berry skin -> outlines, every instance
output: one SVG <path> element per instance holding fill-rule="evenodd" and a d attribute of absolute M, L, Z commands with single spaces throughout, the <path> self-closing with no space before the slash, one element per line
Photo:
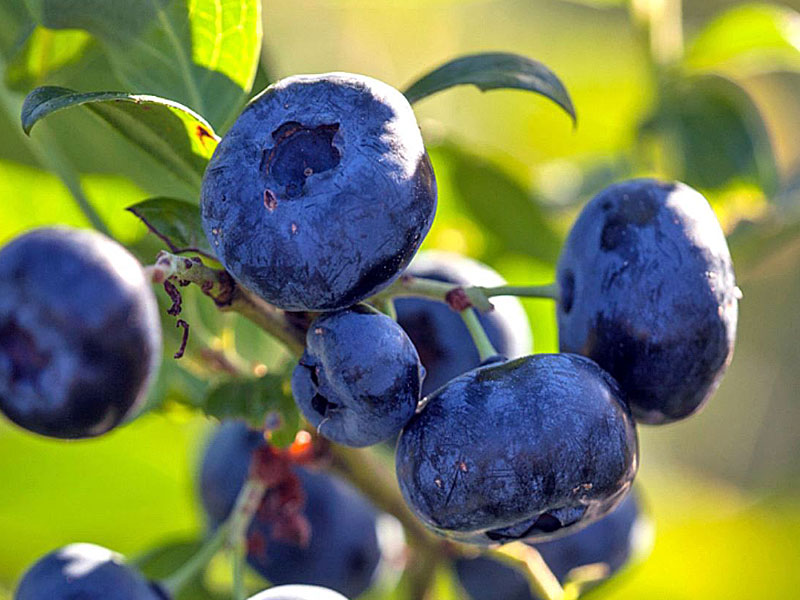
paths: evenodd
<path fill-rule="evenodd" d="M 398 323 L 405 329 L 418 351 L 427 374 L 422 389 L 423 395 L 427 395 L 452 379 L 478 366 L 481 361 L 471 337 L 460 315 L 441 302 L 416 298 L 397 298 L 395 302 Z M 511 358 L 517 358 L 531 353 L 532 341 L 528 319 L 518 299 L 513 297 L 498 297 L 491 300 L 495 308 L 491 313 L 479 314 L 479 319 L 493 345 L 501 355 Z M 418 254 L 406 272 L 411 275 L 467 286 L 471 285 L 489 287 L 502 285 L 506 283 L 499 274 L 486 265 L 456 254 L 438 251 L 426 251 Z"/>
<path fill-rule="evenodd" d="M 638 466 L 638 447 L 634 423 L 613 379 L 590 360 L 573 354 L 541 354 L 475 369 L 455 379 L 426 398 L 426 404 L 402 432 L 396 452 L 397 475 L 404 498 L 416 515 L 436 532 L 458 540 L 480 544 L 521 540 L 542 541 L 575 531 L 603 516 L 615 507 L 629 489 Z"/>
<path fill-rule="evenodd" d="M 540 553 L 551 570 L 562 584 L 566 581 L 568 573 L 577 567 L 603 562 L 609 568 L 606 577 L 613 575 L 637 555 L 643 554 L 652 542 L 652 529 L 649 519 L 640 511 L 635 493 L 631 493 L 609 514 L 578 532 L 552 541 L 532 544 Z M 455 569 L 460 582 L 472 600 L 535 600 L 525 576 L 518 570 L 487 557 L 483 556 L 473 559 L 460 559 L 455 562 Z"/>
<path fill-rule="evenodd" d="M 38 229 L 16 238 L 0 251 L 0 410 L 19 426 L 39 434 L 60 438 L 83 438 L 101 435 L 123 422 L 140 408 L 161 356 L 161 332 L 157 303 L 142 268 L 133 256 L 119 244 L 96 232 L 85 230 L 57 229 Z"/>
<path fill-rule="evenodd" d="M 293 394 L 303 414 L 322 436 L 341 444 L 356 447 L 368 446 L 397 435 L 414 414 L 419 401 L 424 373 L 416 349 L 405 332 L 394 320 L 368 307 L 361 305 L 343 311 L 322 315 L 311 324 L 306 337 L 306 349 L 294 371 L 292 381 Z"/>
<path fill-rule="evenodd" d="M 316 586 L 296 585 L 288 585 L 275 587 L 260 593 L 250 598 L 249 600 L 347 600 L 345 597 L 331 590 Z"/>
<path fill-rule="evenodd" d="M 371 585 L 382 557 L 382 548 L 378 542 L 378 531 L 383 519 L 371 504 L 342 479 L 328 474 L 299 467 L 294 467 L 306 497 L 303 512 L 311 527 L 309 543 L 305 548 L 276 540 L 271 534 L 271 525 L 256 516 L 248 529 L 249 550 L 247 559 L 250 566 L 272 583 L 278 585 L 297 583 L 327 587 L 351 597 L 357 597 Z M 265 443 L 262 436 L 239 422 L 226 422 L 217 430 L 204 455 L 200 484 L 202 503 L 212 526 L 222 522 L 228 515 L 247 476 L 252 451 Z M 240 474 L 237 482 L 230 474 Z"/>
<path fill-rule="evenodd" d="M 124 563 L 121 556 L 105 548 L 91 544 L 79 543 L 69 545 L 54 551 L 39 559 L 24 575 L 14 595 L 15 600 L 167 600 L 167 595 L 154 584 L 149 583 L 139 572 Z"/>
<path fill-rule="evenodd" d="M 217 147 L 204 176 L 201 203 L 203 227 L 221 262 L 237 280 L 267 301 L 283 309 L 323 311 L 347 308 L 390 284 L 408 264 L 430 228 L 435 213 L 437 193 L 434 175 L 413 111 L 404 96 L 394 88 L 369 77 L 344 73 L 294 76 L 273 84 L 249 104 Z"/>
<path fill-rule="evenodd" d="M 607 188 L 586 205 L 568 236 L 558 264 L 558 280 L 563 294 L 557 310 L 561 351 L 583 354 L 594 360 L 618 381 L 636 420 L 649 424 L 663 424 L 682 419 L 698 411 L 714 392 L 732 356 L 736 332 L 738 290 L 725 236 L 704 196 L 684 184 L 642 179 L 617 184 Z"/>

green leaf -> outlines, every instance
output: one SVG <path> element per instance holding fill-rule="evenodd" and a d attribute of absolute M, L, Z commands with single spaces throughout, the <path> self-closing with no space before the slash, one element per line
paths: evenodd
<path fill-rule="evenodd" d="M 257 379 L 236 379 L 224 382 L 211 390 L 204 400 L 202 408 L 207 415 L 220 419 L 242 418 L 255 427 L 263 427 L 266 421 L 270 432 L 270 440 L 275 446 L 286 447 L 292 443 L 300 426 L 300 416 L 289 387 L 288 377 L 275 374 L 269 374 Z"/>
<path fill-rule="evenodd" d="M 189 202 L 172 198 L 158 197 L 143 201 L 132 206 L 127 209 L 139 218 L 151 231 L 165 242 L 170 250 L 175 253 L 191 250 L 195 250 L 214 259 L 215 255 L 211 248 L 202 229 L 200 213 L 197 205 Z"/>
<path fill-rule="evenodd" d="M 686 65 L 694 69 L 702 70 L 731 67 L 731 73 L 742 75 L 743 70 L 772 70 L 789 65 L 797 68 L 800 64 L 800 46 L 798 35 L 800 24 L 800 14 L 791 8 L 770 4 L 749 4 L 735 7 L 715 18 L 698 35 L 687 49 Z"/>
<path fill-rule="evenodd" d="M 560 80 L 550 69 L 540 62 L 519 55 L 507 53 L 484 53 L 457 58 L 433 70 L 409 86 L 404 93 L 412 104 L 437 92 L 459 85 L 473 84 L 483 91 L 498 89 L 520 89 L 538 93 L 552 100 L 561 107 L 576 121 L 576 113 L 568 92 Z"/>
<path fill-rule="evenodd" d="M 5 80 L 7 86 L 12 89 L 25 92 L 43 83 L 45 79 L 53 73 L 66 66 L 78 62 L 92 39 L 86 32 L 76 30 L 56 31 L 37 26 L 16 55 L 7 65 Z"/>
<path fill-rule="evenodd" d="M 0 2 L 0 22 L 2 26 L 0 30 L 0 57 L 9 60 L 13 59 L 21 50 L 34 30 L 36 25 L 23 2 L 16 1 L 14 2 Z"/>
<path fill-rule="evenodd" d="M 775 260 L 777 256 L 791 264 L 793 263 L 786 257 L 800 255 L 800 214 L 785 216 L 778 216 L 772 215 L 758 221 L 745 221 L 740 223 L 728 239 L 736 270 L 737 280 L 747 280 L 758 273 L 759 269 L 765 264 Z"/>
<path fill-rule="evenodd" d="M 116 131 L 163 164 L 178 178 L 198 188 L 205 168 L 219 140 L 210 125 L 201 117 L 186 107 L 172 101 L 152 96 L 135 95 L 119 92 L 99 92 L 79 93 L 66 88 L 48 86 L 35 89 L 26 97 L 22 110 L 22 127 L 28 134 L 37 121 L 57 111 L 76 106 L 84 106 L 106 121 Z"/>
<path fill-rule="evenodd" d="M 741 86 L 729 79 L 718 75 L 703 75 L 680 80 L 665 88 L 660 106 L 653 117 L 642 126 L 643 133 L 656 134 L 671 151 L 667 154 L 674 162 L 670 175 L 696 187 L 710 190 L 719 189 L 734 183 L 752 183 L 758 186 L 769 196 L 776 190 L 778 177 L 776 161 L 767 129 L 760 111 L 749 95 Z"/>
<path fill-rule="evenodd" d="M 173 99 L 203 114 L 218 127 L 222 127 L 240 112 L 255 77 L 261 42 L 260 0 L 91 0 L 27 0 L 32 12 L 41 24 L 52 29 L 84 29 L 102 41 L 116 74 L 130 89 Z"/>
<path fill-rule="evenodd" d="M 553 230 L 536 197 L 509 174 L 491 162 L 467 152 L 451 143 L 430 149 L 433 159 L 446 161 L 450 176 L 450 185 L 463 206 L 486 231 L 495 234 L 505 248 L 536 258 L 548 263 L 554 263 L 558 256 L 561 242 L 560 236 Z"/>

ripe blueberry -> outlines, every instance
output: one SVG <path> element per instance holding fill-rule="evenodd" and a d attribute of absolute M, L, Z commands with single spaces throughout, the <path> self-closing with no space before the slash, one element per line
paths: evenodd
<path fill-rule="evenodd" d="M 343 311 L 322 315 L 311 324 L 306 337 L 306 349 L 293 373 L 292 384 L 293 394 L 303 414 L 322 436 L 340 444 L 357 447 L 372 445 L 396 435 L 413 416 L 419 401 L 424 373 L 416 349 L 403 329 L 392 319 L 368 307 L 361 305 Z"/>
<path fill-rule="evenodd" d="M 301 585 L 287 585 L 275 587 L 260 593 L 250 598 L 249 600 L 347 600 L 345 597 L 331 590 L 322 587 Z"/>
<path fill-rule="evenodd" d="M 418 517 L 438 533 L 463 541 L 487 544 L 527 539 L 541 541 L 577 530 L 612 510 L 628 491 L 638 466 L 637 441 L 634 423 L 613 379 L 592 361 L 573 354 L 540 354 L 476 369 L 456 378 L 426 398 L 425 406 L 403 430 L 396 452 L 397 473 L 403 497 Z"/>
<path fill-rule="evenodd" d="M 15 600 L 167 600 L 167 595 L 154 584 L 149 584 L 140 573 L 124 563 L 121 556 L 105 548 L 91 544 L 79 543 L 69 545 L 54 551 L 39 559 L 24 575 L 14 595 Z"/>
<path fill-rule="evenodd" d="M 578 532 L 552 541 L 532 544 L 540 553 L 550 569 L 563 585 L 570 571 L 580 566 L 601 563 L 607 566 L 606 578 L 612 576 L 637 555 L 647 551 L 652 541 L 652 528 L 648 517 L 640 512 L 636 495 L 632 492 L 609 514 Z M 483 556 L 473 559 L 458 559 L 455 564 L 458 579 L 472 600 L 534 600 L 528 581 L 520 571 L 487 557 Z"/>
<path fill-rule="evenodd" d="M 562 297 L 557 311 L 561 351 L 580 353 L 593 359 L 617 380 L 637 421 L 658 425 L 681 419 L 699 410 L 716 389 L 732 356 L 736 329 L 738 292 L 726 239 L 716 218 L 704 197 L 684 184 L 642 179 L 612 185 L 587 204 L 571 230 L 559 260 L 558 275 Z"/>
<path fill-rule="evenodd" d="M 407 266 L 431 226 L 436 206 L 436 183 L 413 111 L 404 96 L 392 87 L 368 77 L 343 73 L 289 77 L 272 85 L 251 102 L 219 144 L 207 168 L 202 185 L 202 216 L 204 231 L 222 263 L 236 279 L 269 302 L 287 310 L 332 310 L 348 307 L 386 287 Z"/>
<path fill-rule="evenodd" d="M 441 302 L 416 298 L 398 298 L 395 302 L 398 323 L 403 327 L 418 350 L 426 375 L 422 390 L 423 396 L 428 394 L 463 373 L 480 365 L 479 354 L 463 321 L 457 313 Z M 505 284 L 503 278 L 488 266 L 460 255 L 437 251 L 428 251 L 418 254 L 406 272 L 411 275 L 455 284 L 491 287 Z M 517 358 L 530 353 L 532 344 L 529 321 L 519 300 L 513 297 L 498 297 L 491 300 L 496 310 L 479 316 L 481 323 L 498 353 L 509 358 Z"/>
<path fill-rule="evenodd" d="M 150 381 L 157 368 L 161 350 L 161 329 L 156 301 L 140 265 L 122 246 L 98 233 L 85 230 L 39 229 L 16 238 L 0 251 L 0 410 L 16 424 L 39 434 L 61 438 L 85 438 L 105 433 L 136 412 L 144 399 Z"/>
<path fill-rule="evenodd" d="M 248 538 L 261 543 L 251 543 L 247 558 L 250 566 L 275 585 L 298 583 L 328 587 L 350 597 L 357 597 L 371 585 L 382 557 L 382 548 L 378 539 L 378 532 L 388 524 L 387 517 L 379 515 L 374 507 L 345 481 L 335 476 L 296 466 L 295 471 L 299 478 L 306 498 L 303 512 L 311 527 L 310 540 L 305 548 L 273 539 L 271 524 L 260 520 L 258 513 L 249 527 Z M 227 422 L 221 426 L 211 441 L 204 455 L 200 482 L 202 502 L 213 527 L 227 517 L 246 478 L 252 451 L 265 442 L 260 434 L 254 433 L 240 422 Z"/>

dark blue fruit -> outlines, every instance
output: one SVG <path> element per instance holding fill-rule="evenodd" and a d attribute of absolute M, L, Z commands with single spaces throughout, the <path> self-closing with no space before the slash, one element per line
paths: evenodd
<path fill-rule="evenodd" d="M 14 600 L 167 600 L 166 594 L 148 581 L 137 571 L 124 563 L 121 556 L 105 548 L 91 544 L 78 543 L 69 545 L 54 551 L 38 560 L 24 575 L 14 595 Z"/>
<path fill-rule="evenodd" d="M 288 585 L 275 587 L 260 593 L 250 598 L 249 600 L 347 600 L 345 597 L 331 590 L 316 586 L 296 585 Z"/>
<path fill-rule="evenodd" d="M 540 553 L 551 570 L 562 584 L 566 581 L 568 573 L 577 567 L 600 563 L 607 565 L 607 578 L 617 572 L 632 559 L 648 550 L 652 540 L 652 529 L 648 518 L 640 512 L 635 492 L 630 493 L 616 509 L 598 521 L 578 532 L 553 541 L 532 544 Z M 460 559 L 456 561 L 455 568 L 460 582 L 472 600 L 536 600 L 536 596 L 531 593 L 529 585 L 523 574 L 518 570 L 487 557 L 483 556 L 473 559 Z"/>
<path fill-rule="evenodd" d="M 403 329 L 392 319 L 368 307 L 361 305 L 339 312 L 322 315 L 311 324 L 306 336 L 306 349 L 293 373 L 292 386 L 294 397 L 306 418 L 325 437 L 340 444 L 357 447 L 372 445 L 396 435 L 413 416 L 419 402 L 424 374 L 416 349 Z"/>
<path fill-rule="evenodd" d="M 341 478 L 297 466 L 295 470 L 306 496 L 304 514 L 312 528 L 308 547 L 301 547 L 275 540 L 271 534 L 271 525 L 256 517 L 251 524 L 248 534 L 249 538 L 261 540 L 264 544 L 252 544 L 248 556 L 248 563 L 270 582 L 277 585 L 298 583 L 328 587 L 350 597 L 357 597 L 371 585 L 382 556 L 378 540 L 379 515 L 371 504 Z M 212 525 L 218 524 L 227 517 L 246 478 L 252 451 L 265 442 L 262 436 L 251 431 L 241 422 L 227 422 L 221 426 L 211 441 L 204 456 L 200 482 L 202 502 Z"/>
<path fill-rule="evenodd" d="M 343 73 L 289 77 L 271 86 L 251 102 L 219 144 L 207 168 L 202 185 L 202 217 L 204 229 L 220 260 L 236 279 L 269 302 L 287 310 L 331 310 L 349 307 L 390 284 L 410 261 L 431 226 L 436 206 L 436 182 L 413 111 L 404 96 L 392 87 L 368 77 Z"/>
<path fill-rule="evenodd" d="M 60 438 L 86 438 L 105 433 L 136 412 L 144 399 L 150 381 L 157 368 L 161 352 L 161 329 L 156 301 L 142 268 L 133 256 L 119 244 L 92 230 L 38 229 L 16 238 L 0 251 L 0 410 L 21 427 L 40 434 Z"/>
<path fill-rule="evenodd" d="M 398 479 L 405 500 L 420 519 L 438 533 L 462 541 L 487 544 L 524 539 L 542 541 L 577 530 L 610 512 L 627 493 L 638 467 L 637 440 L 634 423 L 613 379 L 587 358 L 564 354 L 540 354 L 475 369 L 455 379 L 426 398 L 426 405 L 404 429 L 399 440 L 396 457 Z"/>
<path fill-rule="evenodd" d="M 398 298 L 395 302 L 398 323 L 405 329 L 418 351 L 423 365 L 427 372 L 422 391 L 426 395 L 463 373 L 478 366 L 481 362 L 478 352 L 460 315 L 441 302 L 415 298 Z M 498 297 L 491 300 L 495 308 L 492 312 L 479 314 L 479 319 L 498 353 L 509 358 L 521 357 L 531 352 L 532 342 L 529 322 L 520 302 L 516 297 Z M 418 254 L 406 272 L 411 275 L 455 284 L 491 287 L 505 284 L 502 277 L 486 265 L 456 254 L 437 251 L 428 251 Z"/>
<path fill-rule="evenodd" d="M 561 289 L 558 318 L 561 351 L 580 353 L 593 359 L 618 381 L 637 421 L 650 424 L 663 424 L 684 418 L 699 410 L 716 389 L 732 356 L 737 322 L 737 301 L 739 294 L 725 237 L 712 209 L 702 195 L 684 184 L 642 179 L 612 185 L 589 202 L 574 225 L 565 244 L 558 265 L 558 279 Z"/>

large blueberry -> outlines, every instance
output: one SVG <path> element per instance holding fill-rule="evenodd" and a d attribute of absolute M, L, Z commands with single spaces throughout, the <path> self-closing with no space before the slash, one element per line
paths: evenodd
<path fill-rule="evenodd" d="M 91 544 L 80 543 L 69 545 L 54 551 L 39 559 L 24 575 L 14 595 L 14 600 L 166 600 L 166 594 L 152 584 L 148 583 L 142 575 L 132 567 L 126 565 L 121 556 L 105 548 Z"/>
<path fill-rule="evenodd" d="M 426 372 L 422 393 L 426 395 L 445 384 L 451 379 L 479 365 L 481 361 L 474 343 L 460 315 L 441 302 L 416 298 L 398 298 L 395 302 L 398 322 L 408 334 L 417 349 Z M 531 353 L 532 342 L 530 324 L 519 300 L 513 296 L 492 298 L 493 312 L 478 315 L 481 323 L 498 353 L 509 358 L 516 358 Z M 411 275 L 461 285 L 492 287 L 505 284 L 503 278 L 488 266 L 468 258 L 452 253 L 437 251 L 425 251 L 417 255 L 406 272 Z"/>
<path fill-rule="evenodd" d="M 377 536 L 387 517 L 381 516 L 371 504 L 345 481 L 335 476 L 296 466 L 295 471 L 299 478 L 306 497 L 303 512 L 311 527 L 309 545 L 301 547 L 273 539 L 271 524 L 263 521 L 257 516 L 250 525 L 248 537 L 264 543 L 251 544 L 247 559 L 250 565 L 272 583 L 278 585 L 296 583 L 328 587 L 350 597 L 356 597 L 368 588 L 375 577 L 383 555 Z M 221 426 L 210 443 L 204 456 L 200 482 L 202 502 L 213 526 L 227 517 L 246 478 L 253 449 L 264 443 L 262 436 L 251 431 L 242 422 L 227 422 Z M 226 474 L 223 465 L 229 466 Z"/>
<path fill-rule="evenodd" d="M 436 183 L 413 111 L 404 96 L 392 87 L 368 77 L 343 73 L 289 77 L 272 85 L 251 102 L 219 144 L 207 168 L 202 185 L 202 217 L 205 233 L 224 265 L 235 278 L 269 302 L 287 310 L 331 310 L 348 307 L 386 287 L 407 266 L 431 226 L 436 206 Z"/>
<path fill-rule="evenodd" d="M 249 600 L 347 600 L 345 597 L 331 590 L 317 586 L 297 585 L 287 585 L 275 587 L 260 593 L 250 598 Z"/>
<path fill-rule="evenodd" d="M 306 337 L 306 349 L 293 373 L 292 384 L 293 394 L 304 415 L 322 436 L 340 444 L 357 447 L 372 445 L 396 435 L 413 416 L 419 402 L 424 374 L 416 349 L 406 333 L 394 320 L 368 307 L 361 305 L 343 311 L 322 315 L 311 324 Z"/>
<path fill-rule="evenodd" d="M 39 434 L 61 438 L 84 438 L 103 434 L 122 422 L 140 407 L 161 355 L 161 329 L 156 301 L 142 268 L 133 256 L 119 244 L 92 230 L 38 229 L 16 238 L 0 251 L 0 410 L 18 425 Z"/>
<path fill-rule="evenodd" d="M 523 539 L 540 541 L 577 530 L 612 510 L 628 491 L 639 463 L 635 425 L 613 379 L 592 361 L 573 354 L 541 354 L 478 368 L 457 378 L 427 397 L 425 406 L 403 430 L 396 452 L 397 474 L 403 496 L 416 515 L 431 528 L 444 535 L 467 542 L 488 544 Z"/>
<path fill-rule="evenodd" d="M 652 543 L 652 528 L 649 518 L 640 511 L 636 494 L 631 492 L 611 513 L 580 531 L 552 541 L 532 544 L 540 553 L 550 569 L 562 584 L 566 581 L 569 572 L 580 566 L 603 563 L 607 569 L 605 577 L 610 577 L 629 562 L 648 551 Z M 455 564 L 458 579 L 472 600 L 535 600 L 527 580 L 520 571 L 485 556 L 472 559 L 458 559 Z"/>
<path fill-rule="evenodd" d="M 637 421 L 658 425 L 681 419 L 699 410 L 716 389 L 732 356 L 736 330 L 738 290 L 726 240 L 714 213 L 702 195 L 685 185 L 641 178 L 608 187 L 586 205 L 568 236 L 557 267 L 561 294 L 558 313 L 560 350 L 589 356 L 617 379 Z"/>

